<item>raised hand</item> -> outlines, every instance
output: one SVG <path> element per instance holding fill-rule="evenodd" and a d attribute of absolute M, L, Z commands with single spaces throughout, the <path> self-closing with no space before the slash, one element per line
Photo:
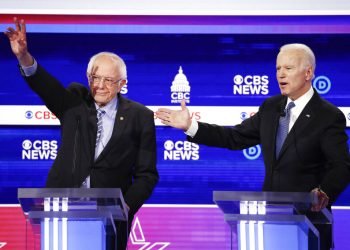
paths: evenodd
<path fill-rule="evenodd" d="M 31 55 L 29 54 L 28 50 L 26 32 L 26 25 L 24 20 L 20 20 L 20 22 L 15 16 L 14 19 L 15 29 L 12 27 L 8 27 L 6 31 L 4 32 L 5 34 L 8 38 L 9 39 L 12 51 L 19 61 L 19 63 L 23 66 L 29 66 L 33 64 L 33 59 Z"/>
<path fill-rule="evenodd" d="M 166 125 L 168 125 L 172 127 L 181 129 L 185 131 L 187 131 L 189 128 L 191 124 L 191 119 L 189 111 L 186 106 L 185 100 L 182 100 L 181 105 L 181 110 L 174 110 L 163 108 L 157 109 L 156 114 L 157 118 L 161 119 L 161 122 Z"/>

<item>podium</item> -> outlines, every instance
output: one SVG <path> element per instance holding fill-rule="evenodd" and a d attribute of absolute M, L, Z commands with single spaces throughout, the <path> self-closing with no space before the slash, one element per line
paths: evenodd
<path fill-rule="evenodd" d="M 23 211 L 26 218 L 26 222 L 32 226 L 34 234 L 40 234 L 40 246 L 35 246 L 35 250 L 77 250 L 82 249 L 87 250 L 106 249 L 106 239 L 107 235 L 114 235 L 118 234 L 114 221 L 128 221 L 128 212 L 120 189 L 116 188 L 93 188 L 89 189 L 79 188 L 18 188 L 18 198 Z"/>
<path fill-rule="evenodd" d="M 333 219 L 331 214 L 326 208 L 319 212 L 310 212 L 311 204 L 317 201 L 317 198 L 310 193 L 274 192 L 255 192 L 213 191 L 213 200 L 223 212 L 225 220 L 229 225 L 231 229 L 231 250 L 236 245 L 239 250 L 269 250 L 273 249 L 294 250 L 319 250 L 319 233 L 315 226 L 318 224 L 333 224 Z M 234 232 L 237 232 L 237 241 L 235 242 L 233 236 Z"/>

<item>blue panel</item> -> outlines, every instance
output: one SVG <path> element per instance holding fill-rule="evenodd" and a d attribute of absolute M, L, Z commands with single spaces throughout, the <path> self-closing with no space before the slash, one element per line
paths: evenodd
<path fill-rule="evenodd" d="M 350 34 L 300 35 L 252 35 L 242 34 L 214 35 L 148 34 L 28 34 L 31 51 L 35 58 L 66 85 L 73 81 L 86 83 L 85 71 L 88 60 L 95 53 L 106 50 L 115 52 L 120 55 L 126 60 L 129 75 L 128 96 L 147 105 L 171 105 L 170 88 L 171 84 L 181 65 L 191 87 L 191 105 L 259 105 L 266 97 L 280 93 L 275 78 L 275 60 L 278 49 L 282 44 L 293 42 L 300 42 L 308 44 L 314 49 L 317 59 L 316 76 L 326 76 L 332 88 L 324 96 L 336 105 L 349 105 L 350 85 L 346 83 L 350 76 L 348 68 L 348 59 L 350 55 Z M 0 92 L 0 104 L 41 104 L 40 100 L 24 83 L 18 71 L 16 61 L 9 51 L 9 46 L 5 36 L 0 36 L 0 49 L 3 53 L 0 59 L 0 68 L 7 73 L 2 75 L 3 83 Z M 237 75 L 244 77 L 256 77 L 257 85 L 261 76 L 267 76 L 268 84 L 268 94 L 260 90 L 257 94 L 241 95 L 233 93 L 233 78 Z M 317 80 L 314 84 L 324 91 L 324 86 Z M 253 92 L 249 89 L 248 94 Z M 66 44 L 70 46 L 61 46 Z"/>
<path fill-rule="evenodd" d="M 263 159 L 261 155 L 254 159 L 256 150 L 234 151 L 194 144 L 187 142 L 185 136 L 181 131 L 167 127 L 157 127 L 158 168 L 160 175 L 160 181 L 148 203 L 212 204 L 212 192 L 216 190 L 257 191 L 261 190 L 264 173 Z M 0 203 L 17 203 L 17 187 L 44 187 L 46 176 L 56 154 L 60 139 L 59 128 L 55 126 L 49 127 L 42 126 L 38 127 L 16 127 L 0 127 L 0 141 L 5 145 L 0 152 Z M 350 205 L 350 187 L 338 198 L 337 205 Z M 26 144 L 31 144 L 30 149 Z"/>
<path fill-rule="evenodd" d="M 88 250 L 105 249 L 106 240 L 106 236 L 103 222 L 98 220 L 94 221 L 79 221 L 69 220 L 66 225 L 67 235 L 65 236 L 67 240 L 67 244 L 66 249 L 81 249 Z M 48 224 L 49 233 L 47 234 L 50 236 L 46 236 L 45 227 L 44 221 L 41 222 L 41 242 L 45 242 L 45 236 L 48 240 L 49 249 L 54 249 L 53 239 L 54 235 L 53 230 L 54 226 L 52 218 Z M 58 249 L 64 249 L 62 243 L 63 232 L 62 230 L 63 222 L 59 219 L 57 223 L 58 225 L 58 230 L 57 234 L 58 240 Z M 45 250 L 45 244 L 41 244 L 41 250 Z"/>
<path fill-rule="evenodd" d="M 268 225 L 264 225 L 264 249 L 273 249 L 296 250 L 308 250 L 308 234 L 303 231 L 298 225 L 276 225 L 270 224 L 272 225 L 266 224 Z"/>

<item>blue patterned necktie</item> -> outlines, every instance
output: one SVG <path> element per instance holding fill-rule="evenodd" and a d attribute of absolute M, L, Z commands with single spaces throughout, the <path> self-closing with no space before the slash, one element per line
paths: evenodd
<path fill-rule="evenodd" d="M 102 119 L 103 115 L 107 112 L 103 111 L 105 110 L 97 109 L 97 131 L 96 140 L 96 144 L 95 146 L 97 147 L 101 139 L 101 137 L 103 130 Z"/>
<path fill-rule="evenodd" d="M 285 110 L 285 116 L 281 116 L 279 120 L 279 125 L 276 138 L 276 157 L 278 157 L 283 144 L 286 138 L 289 131 L 290 114 L 290 110 L 294 107 L 295 107 L 295 103 L 294 102 L 290 102 L 287 106 Z"/>

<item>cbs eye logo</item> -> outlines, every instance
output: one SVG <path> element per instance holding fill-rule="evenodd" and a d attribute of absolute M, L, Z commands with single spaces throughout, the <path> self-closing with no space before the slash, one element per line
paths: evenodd
<path fill-rule="evenodd" d="M 25 140 L 22 142 L 22 146 L 24 150 L 28 150 L 32 148 L 32 142 L 29 140 Z"/>
<path fill-rule="evenodd" d="M 29 119 L 33 118 L 33 112 L 31 111 L 27 111 L 25 112 L 25 116 L 28 120 Z"/>
<path fill-rule="evenodd" d="M 164 142 L 164 160 L 198 160 L 199 158 L 199 145 L 197 144 L 186 141 L 176 141 L 168 140 Z"/>
<path fill-rule="evenodd" d="M 237 75 L 235 76 L 234 76 L 233 80 L 235 84 L 239 84 L 238 85 L 243 83 L 244 79 L 241 75 Z"/>
<path fill-rule="evenodd" d="M 172 150 L 174 148 L 174 144 L 173 141 L 169 140 L 167 140 L 164 144 L 164 148 L 167 150 Z"/>
<path fill-rule="evenodd" d="M 241 112 L 240 116 L 241 120 L 244 120 L 250 117 L 249 116 L 247 113 L 247 112 Z"/>
<path fill-rule="evenodd" d="M 22 160 L 53 160 L 56 158 L 57 154 L 58 145 L 56 140 L 34 140 L 32 141 L 28 139 L 27 139 L 22 142 Z"/>
<path fill-rule="evenodd" d="M 267 95 L 269 92 L 268 86 L 269 84 L 269 80 L 267 75 L 235 75 L 233 78 L 233 94 L 236 95 Z"/>

